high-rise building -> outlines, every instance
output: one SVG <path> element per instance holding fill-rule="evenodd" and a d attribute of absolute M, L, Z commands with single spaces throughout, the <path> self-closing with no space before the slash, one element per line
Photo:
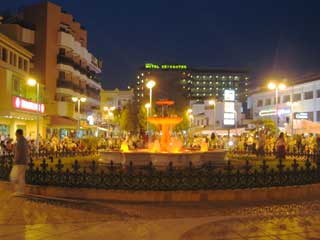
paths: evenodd
<path fill-rule="evenodd" d="M 72 15 L 66 12 L 59 6 L 50 2 L 45 1 L 40 3 L 28 6 L 22 9 L 20 13 L 15 17 L 11 17 L 2 20 L 2 24 L 0 24 L 0 31 L 11 37 L 19 42 L 24 42 L 34 55 L 32 73 L 37 80 L 44 86 L 47 106 L 48 122 L 48 133 L 55 131 L 60 136 L 67 134 L 69 129 L 75 129 L 79 118 L 86 121 L 87 116 L 100 109 L 100 95 L 101 85 L 98 76 L 101 72 L 102 62 L 87 50 L 87 30 L 77 22 Z M 80 117 L 77 113 L 76 108 L 76 104 L 72 102 L 72 97 L 82 98 L 86 98 L 86 102 L 81 104 L 81 112 Z M 34 38 L 27 36 L 28 31 L 35 31 Z"/>
<path fill-rule="evenodd" d="M 144 67 L 140 68 L 137 74 L 137 78 L 135 88 L 135 96 L 138 102 L 140 103 L 148 101 L 149 95 L 149 89 L 146 88 L 146 84 L 149 80 L 153 80 L 157 83 L 153 90 L 153 99 L 158 99 L 162 98 L 171 99 L 176 102 L 175 107 L 179 110 L 185 110 L 189 100 L 194 100 L 198 102 L 203 102 L 209 99 L 214 99 L 218 101 L 223 101 L 224 97 L 224 91 L 228 89 L 235 90 L 235 100 L 242 103 L 245 109 L 248 94 L 249 72 L 245 70 L 213 69 L 205 69 L 191 68 L 186 65 L 180 64 L 171 65 L 165 64 L 162 65 L 147 63 Z"/>

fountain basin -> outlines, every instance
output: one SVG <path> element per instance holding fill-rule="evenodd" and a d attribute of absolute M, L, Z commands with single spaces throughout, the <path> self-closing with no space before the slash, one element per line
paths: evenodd
<path fill-rule="evenodd" d="M 103 163 L 108 163 L 112 160 L 116 164 L 121 164 L 125 166 L 129 165 L 131 161 L 134 166 L 147 166 L 152 162 L 153 166 L 158 169 L 164 169 L 169 166 L 169 162 L 172 162 L 173 166 L 177 168 L 184 168 L 188 166 L 191 161 L 193 166 L 198 167 L 203 164 L 211 162 L 212 166 L 218 167 L 222 167 L 226 164 L 225 157 L 226 151 L 222 150 L 213 150 L 215 151 L 201 152 L 193 152 L 171 153 L 153 153 L 145 151 L 121 152 L 111 151 L 105 152 L 101 152 L 101 158 L 99 161 Z"/>

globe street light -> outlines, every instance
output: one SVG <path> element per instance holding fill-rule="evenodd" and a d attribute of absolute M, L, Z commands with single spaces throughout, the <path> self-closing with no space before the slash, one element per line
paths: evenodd
<path fill-rule="evenodd" d="M 216 109 L 215 104 L 215 100 L 209 100 L 209 105 L 212 106 L 213 106 L 213 133 L 215 129 L 215 107 Z"/>
<path fill-rule="evenodd" d="M 80 106 L 82 101 L 82 103 L 86 102 L 87 99 L 84 97 L 79 98 L 77 97 L 72 97 L 72 101 L 75 102 L 77 102 L 78 112 L 78 128 L 77 126 L 78 130 L 79 135 L 80 133 Z"/>
<path fill-rule="evenodd" d="M 152 115 L 152 88 L 156 85 L 155 81 L 151 80 L 150 80 L 146 83 L 146 87 L 149 88 L 150 92 L 149 95 L 150 99 L 149 100 L 150 106 L 150 110 L 149 112 L 151 117 Z"/>
<path fill-rule="evenodd" d="M 278 110 L 278 94 L 279 90 L 283 90 L 286 89 L 286 85 L 283 83 L 279 83 L 279 84 L 272 82 L 271 81 L 268 85 L 268 88 L 271 90 L 275 90 L 276 99 L 275 103 L 276 109 L 276 137 L 278 134 L 278 123 L 279 119 Z"/>
<path fill-rule="evenodd" d="M 40 117 L 39 104 L 39 90 L 40 92 L 39 86 L 39 82 L 32 78 L 30 78 L 27 80 L 27 84 L 30 86 L 36 86 L 36 102 L 37 108 L 36 113 L 37 111 L 36 124 L 36 151 L 39 152 L 39 141 L 40 143 L 39 134 L 39 121 Z"/>

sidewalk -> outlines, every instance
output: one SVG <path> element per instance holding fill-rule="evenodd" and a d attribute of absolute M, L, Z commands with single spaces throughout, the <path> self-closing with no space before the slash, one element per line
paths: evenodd
<path fill-rule="evenodd" d="M 118 240 L 122 239 L 139 240 L 147 239 L 158 240 L 168 239 L 172 240 L 241 239 L 261 240 L 266 239 L 304 239 L 313 240 L 320 239 L 320 201 L 314 201 L 277 205 L 269 203 L 262 206 L 240 207 L 233 207 L 215 206 L 211 204 L 144 204 L 73 201 L 27 197 L 19 198 L 11 196 L 11 192 L 6 184 L 0 182 L 0 240 L 34 240 L 43 239 L 47 240 L 60 239 L 99 239 Z"/>

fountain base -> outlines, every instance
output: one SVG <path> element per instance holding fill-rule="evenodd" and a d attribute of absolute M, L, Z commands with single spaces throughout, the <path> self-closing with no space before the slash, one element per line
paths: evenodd
<path fill-rule="evenodd" d="M 191 161 L 194 167 L 198 167 L 206 163 L 211 162 L 212 166 L 219 167 L 226 165 L 226 161 L 224 160 L 226 151 L 222 150 L 213 150 L 215 151 L 201 152 L 194 152 L 172 153 L 153 153 L 140 151 L 132 152 L 101 152 L 101 158 L 99 161 L 104 163 L 108 163 L 112 160 L 116 164 L 121 164 L 125 166 L 129 165 L 131 161 L 134 166 L 147 166 L 152 162 L 153 166 L 158 169 L 166 169 L 171 161 L 173 166 L 177 168 L 183 168 L 188 167 Z"/>

